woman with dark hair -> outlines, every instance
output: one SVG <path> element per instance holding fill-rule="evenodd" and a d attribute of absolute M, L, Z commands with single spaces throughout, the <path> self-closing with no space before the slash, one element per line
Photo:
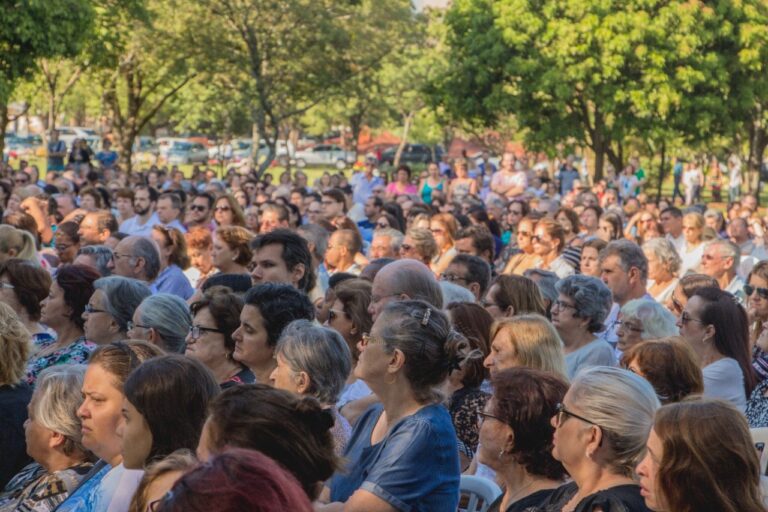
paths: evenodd
<path fill-rule="evenodd" d="M 753 347 L 752 356 L 757 379 L 762 383 L 768 381 L 768 331 L 765 327 L 768 320 L 768 261 L 761 261 L 754 266 L 748 275 L 747 283 L 744 287 L 747 302 L 746 306 L 750 330 L 750 342 Z"/>
<path fill-rule="evenodd" d="M 765 512 L 761 484 L 759 456 L 743 415 L 732 406 L 719 400 L 696 399 L 663 406 L 657 411 L 651 432 L 648 437 L 646 455 L 636 468 L 646 505 L 653 511 L 695 512 L 706 510 L 725 512 Z"/>
<path fill-rule="evenodd" d="M 534 313 L 546 316 L 546 308 L 543 297 L 537 284 L 532 280 L 526 277 L 515 275 L 502 275 L 497 277 L 488 290 L 482 304 L 489 313 L 496 319 L 528 313 Z"/>
<path fill-rule="evenodd" d="M 674 315 L 679 316 L 682 312 L 689 299 L 693 296 L 694 292 L 700 288 L 709 287 L 719 288 L 719 284 L 715 278 L 704 274 L 687 274 L 680 278 L 668 301 L 665 305 Z"/>
<path fill-rule="evenodd" d="M 694 350 L 703 375 L 704 385 L 704 396 L 723 399 L 730 402 L 742 411 L 746 409 L 746 401 L 756 384 L 755 374 L 751 364 L 747 315 L 743 307 L 737 303 L 732 295 L 717 288 L 700 288 L 693 293 L 680 316 L 677 324 L 680 329 L 680 333 Z"/>
<path fill-rule="evenodd" d="M 90 357 L 82 388 L 83 402 L 78 410 L 78 416 L 81 421 L 82 445 L 100 459 L 89 476 L 56 510 L 56 512 L 101 512 L 107 510 L 126 510 L 143 472 L 127 470 L 124 466 L 122 454 L 123 440 L 117 430 L 122 418 L 121 411 L 125 400 L 123 386 L 130 373 L 146 360 L 163 354 L 160 349 L 148 343 L 131 341 L 113 343 L 99 347 Z"/>
<path fill-rule="evenodd" d="M 394 180 L 387 185 L 386 190 L 387 199 L 391 201 L 395 199 L 398 195 L 417 195 L 417 186 L 410 182 L 412 173 L 410 166 L 402 164 L 396 170 L 394 174 Z"/>
<path fill-rule="evenodd" d="M 335 502 L 318 510 L 388 510 L 392 508 L 420 510 L 453 510 L 457 509 L 460 471 L 455 434 L 449 414 L 440 403 L 435 387 L 446 379 L 451 370 L 463 366 L 469 357 L 467 340 L 455 331 L 444 313 L 423 301 L 406 300 L 389 303 L 376 319 L 369 335 L 364 336 L 360 358 L 354 373 L 364 380 L 382 402 L 372 407 L 357 421 L 345 455 L 349 465 L 336 473 L 330 483 L 330 493 L 323 496 Z"/>
<path fill-rule="evenodd" d="M 562 207 L 555 212 L 554 218 L 563 227 L 565 242 L 565 246 L 569 247 L 573 245 L 580 245 L 583 241 L 579 236 L 581 230 L 581 226 L 579 216 L 573 209 Z"/>
<path fill-rule="evenodd" d="M 621 360 L 622 367 L 648 380 L 654 388 L 661 403 L 666 404 L 681 401 L 690 395 L 697 395 L 702 393 L 704 388 L 702 372 L 698 365 L 695 354 L 682 338 L 676 336 L 644 341 L 631 347 L 623 353 Z"/>
<path fill-rule="evenodd" d="M 489 508 L 488 512 L 523 512 L 544 502 L 565 479 L 566 473 L 561 463 L 553 458 L 552 454 L 554 429 L 550 420 L 557 412 L 557 405 L 562 402 L 568 387 L 567 381 L 553 374 L 532 368 L 520 367 L 504 370 L 494 374 L 492 381 L 494 393 L 484 411 L 480 413 L 480 432 L 481 446 L 478 452 L 478 461 L 494 470 L 505 491 Z"/>
<path fill-rule="evenodd" d="M 185 300 L 190 298 L 194 290 L 189 280 L 184 273 L 190 266 L 190 259 L 187 253 L 187 248 L 184 234 L 178 229 L 161 225 L 155 225 L 152 230 L 151 237 L 157 244 L 160 252 L 160 272 L 152 283 L 153 291 L 157 293 L 169 293 L 180 297 Z"/>
<path fill-rule="evenodd" d="M 235 341 L 232 336 L 240 324 L 240 316 L 243 306 L 243 300 L 228 288 L 221 286 L 215 286 L 208 289 L 200 300 L 191 304 L 190 308 L 193 316 L 193 324 L 186 338 L 186 356 L 196 359 L 206 366 L 223 389 L 236 385 L 255 382 L 255 377 L 249 369 L 234 359 Z"/>
<path fill-rule="evenodd" d="M 246 510 L 253 512 L 313 512 L 312 505 L 296 479 L 278 463 L 257 451 L 243 449 L 229 448 L 185 474 L 165 497 L 157 501 L 159 507 L 154 509 L 151 502 L 149 510 L 160 512 L 240 512 Z"/>
<path fill-rule="evenodd" d="M 333 423 L 333 416 L 311 397 L 303 397 L 259 383 L 228 388 L 212 401 L 197 450 L 198 456 L 202 461 L 207 461 L 229 447 L 244 448 L 258 451 L 278 462 L 295 477 L 310 500 L 316 499 L 322 482 L 330 477 L 338 464 L 330 431 Z"/>
<path fill-rule="evenodd" d="M 63 222 L 57 226 L 57 228 L 54 239 L 54 246 L 59 259 L 59 264 L 71 264 L 74 260 L 80 247 L 80 238 L 78 234 L 79 226 L 76 222 Z"/>
<path fill-rule="evenodd" d="M 374 230 L 388 229 L 389 228 L 394 229 L 403 233 L 403 229 L 401 224 L 397 218 L 391 214 L 386 212 L 382 212 L 379 216 L 376 221 L 376 225 Z"/>
<path fill-rule="evenodd" d="M 47 296 L 52 282 L 50 274 L 40 266 L 29 261 L 15 258 L 0 263 L 0 301 L 8 305 L 15 311 L 24 325 L 31 334 L 34 344 L 38 346 L 44 346 L 53 342 L 55 338 L 40 322 L 41 318 L 41 301 Z"/>
<path fill-rule="evenodd" d="M 223 194 L 216 199 L 213 210 L 213 217 L 217 227 L 237 226 L 241 227 L 245 227 L 245 218 L 242 210 L 236 199 L 230 194 Z"/>
<path fill-rule="evenodd" d="M 27 364 L 27 382 L 33 384 L 38 374 L 44 369 L 54 365 L 73 363 L 85 363 L 97 345 L 85 340 L 83 313 L 94 291 L 94 282 L 101 277 L 93 268 L 82 265 L 65 265 L 59 268 L 50 286 L 49 294 L 41 301 L 41 321 L 56 332 L 56 337 L 48 342 L 39 344 L 36 352 Z"/>
<path fill-rule="evenodd" d="M 623 223 L 621 217 L 616 213 L 612 211 L 605 211 L 600 217 L 598 226 L 597 236 L 604 241 L 608 243 L 612 241 L 617 240 L 622 237 L 623 229 Z"/>
<path fill-rule="evenodd" d="M 123 465 L 128 469 L 144 469 L 145 465 L 163 458 L 178 449 L 196 449 L 207 414 L 208 403 L 219 393 L 220 389 L 210 372 L 199 361 L 176 354 L 171 354 L 154 358 L 142 364 L 132 371 L 124 385 L 125 400 L 122 409 L 123 422 L 119 434 L 123 441 L 122 446 Z"/>
<path fill-rule="evenodd" d="M 478 304 L 463 302 L 449 304 L 445 309 L 449 316 L 453 327 L 466 338 L 471 349 L 481 352 L 484 359 L 471 359 L 460 369 L 451 371 L 443 386 L 442 391 L 448 398 L 448 407 L 460 445 L 460 455 L 467 458 L 461 467 L 465 467 L 473 457 L 478 445 L 478 414 L 483 411 L 490 395 L 480 388 L 488 376 L 488 369 L 483 366 L 483 361 L 490 353 L 490 332 L 494 318 Z"/>
<path fill-rule="evenodd" d="M 537 268 L 554 272 L 561 279 L 573 275 L 576 271 L 575 266 L 568 261 L 565 257 L 565 233 L 561 225 L 553 219 L 544 218 L 537 223 L 532 240 L 534 253 L 541 259 Z M 575 261 L 578 262 L 578 256 Z"/>

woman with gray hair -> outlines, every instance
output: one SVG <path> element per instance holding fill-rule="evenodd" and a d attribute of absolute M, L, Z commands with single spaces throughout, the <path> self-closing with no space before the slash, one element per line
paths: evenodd
<path fill-rule="evenodd" d="M 576 510 L 581 511 L 600 510 L 604 512 L 647 511 L 639 487 L 633 478 L 635 468 L 645 452 L 645 444 L 653 423 L 654 415 L 660 404 L 652 387 L 645 379 L 626 370 L 604 367 L 595 367 L 582 372 L 572 383 L 562 402 L 557 405 L 557 413 L 552 419 L 554 430 L 552 456 L 561 462 L 573 480 L 557 489 L 540 508 L 546 511 Z"/>
<path fill-rule="evenodd" d="M 185 353 L 185 339 L 192 325 L 192 319 L 189 307 L 185 301 L 178 296 L 166 293 L 161 293 L 146 297 L 136 309 L 131 320 L 127 325 L 127 334 L 129 338 L 147 341 L 158 346 L 168 353 Z"/>
<path fill-rule="evenodd" d="M 91 456 L 81 443 L 81 424 L 76 413 L 82 401 L 81 389 L 86 366 L 78 365 L 58 365 L 41 371 L 28 409 L 30 417 L 25 424 L 27 452 L 35 461 L 24 468 L 9 482 L 0 498 L 0 512 L 9 512 L 19 510 L 50 511 L 63 501 L 92 468 Z"/>
<path fill-rule="evenodd" d="M 557 282 L 558 299 L 553 302 L 551 310 L 552 322 L 563 341 L 568 377 L 573 379 L 581 369 L 593 366 L 612 366 L 616 364 L 614 352 L 610 344 L 594 335 L 604 329 L 603 323 L 609 312 L 612 304 L 611 292 L 603 282 L 595 277 L 580 275 L 574 275 Z"/>
<path fill-rule="evenodd" d="M 88 340 L 99 345 L 104 345 L 125 339 L 128 331 L 128 323 L 132 318 L 136 309 L 146 297 L 151 296 L 151 290 L 142 282 L 135 279 L 118 276 L 110 276 L 96 280 L 93 285 L 94 291 L 83 313 L 85 335 Z"/>
<path fill-rule="evenodd" d="M 677 285 L 679 273 L 682 261 L 673 244 L 665 238 L 653 238 L 643 244 L 642 249 L 648 261 L 648 273 L 647 292 L 658 302 L 664 304 L 670 299 Z"/>
<path fill-rule="evenodd" d="M 644 340 L 664 338 L 678 335 L 677 319 L 668 309 L 658 302 L 648 298 L 640 298 L 629 301 L 621 308 L 617 331 L 618 340 L 617 348 L 623 352 Z"/>
<path fill-rule="evenodd" d="M 276 367 L 270 376 L 273 386 L 302 395 L 310 395 L 317 399 L 324 408 L 332 411 L 335 421 L 331 431 L 334 439 L 336 454 L 343 454 L 351 433 L 351 425 L 338 411 L 335 406 L 352 368 L 352 355 L 346 342 L 338 332 L 332 329 L 316 325 L 307 320 L 295 320 L 285 328 L 275 348 Z"/>

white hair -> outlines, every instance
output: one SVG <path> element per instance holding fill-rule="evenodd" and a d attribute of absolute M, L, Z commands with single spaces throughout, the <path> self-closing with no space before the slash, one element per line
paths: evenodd
<path fill-rule="evenodd" d="M 442 291 L 443 303 L 446 307 L 449 304 L 456 302 L 476 302 L 476 297 L 471 291 L 457 284 L 447 281 L 440 281 L 440 286 Z"/>
<path fill-rule="evenodd" d="M 643 330 L 641 336 L 642 340 L 655 339 L 678 335 L 679 331 L 676 324 L 677 320 L 675 316 L 665 307 L 656 301 L 648 298 L 639 298 L 627 302 L 621 309 L 621 317 L 624 319 L 632 318 L 638 320 L 642 326 Z"/>

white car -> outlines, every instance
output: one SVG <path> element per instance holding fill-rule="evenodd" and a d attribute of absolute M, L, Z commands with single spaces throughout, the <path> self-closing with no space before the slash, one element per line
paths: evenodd
<path fill-rule="evenodd" d="M 296 167 L 303 168 L 309 165 L 333 165 L 338 169 L 343 169 L 349 165 L 354 164 L 356 157 L 355 152 L 346 151 L 338 145 L 328 144 L 321 144 L 295 153 L 295 157 Z"/>
<path fill-rule="evenodd" d="M 208 159 L 208 150 L 204 145 L 198 142 L 194 142 L 185 140 L 171 142 L 168 146 L 167 155 L 166 159 L 168 164 L 180 164 L 207 163 Z"/>
<path fill-rule="evenodd" d="M 67 126 L 60 126 L 55 128 L 59 133 L 59 140 L 64 141 L 69 149 L 71 148 L 73 141 L 77 139 L 86 139 L 91 147 L 97 147 L 101 138 L 97 132 L 91 128 Z"/>

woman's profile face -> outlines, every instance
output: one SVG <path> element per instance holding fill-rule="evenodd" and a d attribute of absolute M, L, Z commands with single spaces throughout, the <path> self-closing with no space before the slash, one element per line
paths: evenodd
<path fill-rule="evenodd" d="M 657 488 L 657 482 L 658 472 L 663 456 L 663 446 L 661 440 L 652 427 L 647 441 L 645 455 L 638 465 L 636 470 L 637 474 L 640 478 L 640 492 L 643 497 L 648 508 L 655 511 L 662 510 L 663 508 Z"/>
<path fill-rule="evenodd" d="M 77 414 L 81 421 L 82 441 L 83 446 L 94 453 L 98 457 L 112 464 L 120 460 L 123 442 L 117 431 L 120 422 L 124 395 L 113 384 L 115 376 L 106 370 L 98 363 L 92 363 L 87 366 L 82 389 L 83 402 L 78 409 Z"/>
<path fill-rule="evenodd" d="M 146 420 L 131 402 L 124 398 L 122 410 L 122 415 L 123 419 L 118 429 L 118 433 L 122 439 L 122 447 L 123 463 L 126 469 L 142 469 L 151 452 L 153 441 L 153 437 Z"/>
<path fill-rule="evenodd" d="M 611 223 L 606 220 L 599 220 L 597 235 L 600 239 L 606 242 L 609 242 L 613 240 L 615 235 L 613 227 Z"/>

